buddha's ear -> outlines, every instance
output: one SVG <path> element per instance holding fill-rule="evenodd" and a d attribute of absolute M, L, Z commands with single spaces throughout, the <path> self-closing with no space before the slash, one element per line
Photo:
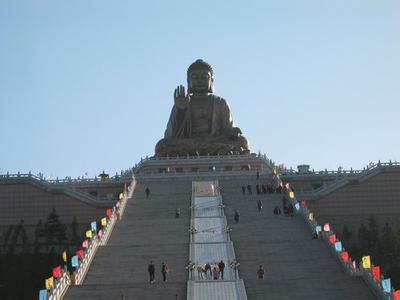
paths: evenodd
<path fill-rule="evenodd" d="M 209 92 L 212 93 L 214 93 L 215 89 L 214 88 L 214 76 L 211 76 L 211 87 Z"/>

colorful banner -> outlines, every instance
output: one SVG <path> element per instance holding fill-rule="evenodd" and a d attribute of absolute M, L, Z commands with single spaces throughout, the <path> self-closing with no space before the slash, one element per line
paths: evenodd
<path fill-rule="evenodd" d="M 61 277 L 62 269 L 61 271 L 61 266 L 58 266 L 52 269 L 52 275 L 54 278 L 58 278 Z"/>
<path fill-rule="evenodd" d="M 295 203 L 295 207 L 298 212 L 300 208 L 300 204 L 299 203 Z"/>
<path fill-rule="evenodd" d="M 347 251 L 343 251 L 345 252 L 341 252 L 340 255 L 341 258 L 344 263 L 347 263 L 349 260 L 349 255 Z"/>
<path fill-rule="evenodd" d="M 101 219 L 101 224 L 102 226 L 106 226 L 107 224 L 107 218 L 105 217 Z"/>
<path fill-rule="evenodd" d="M 45 289 L 43 289 L 39 291 L 39 300 L 48 300 L 48 291 Z"/>
<path fill-rule="evenodd" d="M 109 219 L 110 218 L 112 214 L 112 210 L 109 208 L 107 208 L 106 211 L 106 215 Z"/>
<path fill-rule="evenodd" d="M 79 265 L 79 263 L 78 256 L 73 256 L 71 259 L 71 263 L 72 267 L 78 267 Z"/>
<path fill-rule="evenodd" d="M 65 251 L 63 251 L 62 256 L 62 260 L 65 262 L 67 262 L 67 252 Z"/>
<path fill-rule="evenodd" d="M 83 258 L 84 254 L 84 252 L 81 248 L 81 250 L 76 251 L 76 256 L 79 258 Z"/>
<path fill-rule="evenodd" d="M 367 269 L 371 267 L 371 263 L 370 256 L 366 256 L 362 257 L 362 265 L 364 269 Z"/>
<path fill-rule="evenodd" d="M 311 212 L 309 214 L 309 220 L 312 221 L 314 220 L 314 214 L 315 213 Z"/>
<path fill-rule="evenodd" d="M 371 270 L 374 279 L 378 281 L 381 279 L 381 271 L 379 266 L 375 266 L 373 267 L 372 268 L 372 272 Z"/>
<path fill-rule="evenodd" d="M 319 225 L 315 227 L 315 230 L 317 234 L 322 231 L 322 229 L 320 225 Z"/>
<path fill-rule="evenodd" d="M 91 223 L 91 230 L 93 231 L 97 231 L 97 223 L 98 222 L 94 221 L 92 222 Z"/>
<path fill-rule="evenodd" d="M 82 243 L 82 247 L 84 248 L 88 248 L 89 246 L 89 241 L 88 240 L 84 240 Z"/>
<path fill-rule="evenodd" d="M 387 279 L 385 279 L 381 281 L 383 290 L 385 291 L 383 292 L 390 293 L 391 291 L 391 279 L 389 278 Z"/>
<path fill-rule="evenodd" d="M 53 277 L 51 277 L 45 280 L 45 287 L 48 291 L 49 290 L 54 286 L 54 281 Z"/>
<path fill-rule="evenodd" d="M 333 234 L 329 236 L 329 241 L 331 244 L 335 244 L 337 241 L 336 235 L 334 234 Z"/>
<path fill-rule="evenodd" d="M 289 192 L 289 195 L 290 199 L 294 199 L 295 197 L 294 192 Z"/>
<path fill-rule="evenodd" d="M 325 223 L 327 224 L 324 224 L 323 229 L 324 231 L 329 232 L 330 231 L 330 227 L 329 223 Z"/>
<path fill-rule="evenodd" d="M 93 237 L 92 232 L 93 231 L 89 230 L 87 231 L 86 232 L 86 237 L 91 239 Z"/>
<path fill-rule="evenodd" d="M 337 241 L 335 244 L 335 249 L 337 252 L 341 252 L 343 249 L 341 241 Z"/>

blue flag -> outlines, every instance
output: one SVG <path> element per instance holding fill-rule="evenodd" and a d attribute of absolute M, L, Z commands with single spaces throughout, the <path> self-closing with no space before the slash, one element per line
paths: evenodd
<path fill-rule="evenodd" d="M 92 222 L 91 223 L 91 230 L 93 231 L 97 231 L 97 223 L 98 222 L 94 221 Z"/>
<path fill-rule="evenodd" d="M 48 298 L 48 291 L 45 289 L 43 289 L 39 291 L 39 300 L 47 300 Z"/>
<path fill-rule="evenodd" d="M 387 279 L 385 279 L 381 281 L 383 289 L 386 293 L 391 293 L 391 279 L 389 278 Z"/>
<path fill-rule="evenodd" d="M 335 243 L 335 249 L 337 252 L 341 252 L 342 250 L 342 245 L 341 241 L 339 241 Z"/>
<path fill-rule="evenodd" d="M 71 263 L 72 267 L 78 267 L 79 265 L 79 261 L 77 256 L 73 256 L 71 259 Z"/>
<path fill-rule="evenodd" d="M 295 205 L 296 210 L 298 211 L 300 208 L 300 204 L 297 202 Z"/>
<path fill-rule="evenodd" d="M 319 225 L 317 226 L 316 226 L 315 230 L 317 234 L 322 231 L 322 229 L 320 225 Z"/>

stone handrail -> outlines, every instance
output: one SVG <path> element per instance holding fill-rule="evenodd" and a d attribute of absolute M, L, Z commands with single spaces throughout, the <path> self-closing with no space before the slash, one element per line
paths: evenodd
<path fill-rule="evenodd" d="M 67 289 L 70 284 L 70 276 L 69 272 L 65 269 L 64 270 L 63 268 L 61 277 L 55 281 L 55 285 L 50 294 L 47 300 L 51 300 L 62 299 Z"/>
<path fill-rule="evenodd" d="M 361 267 L 353 268 L 350 257 L 348 262 L 343 261 L 340 256 L 340 252 L 336 251 L 335 246 L 329 240 L 330 235 L 334 234 L 334 231 L 330 227 L 331 231 L 324 231 L 322 228 L 322 239 L 331 251 L 331 252 L 342 267 L 350 276 L 358 276 L 363 278 L 367 285 L 379 299 L 384 300 L 393 300 L 392 294 L 384 291 L 381 281 L 378 281 L 373 278 L 370 269 L 365 269 Z M 315 219 L 311 220 L 309 217 L 310 211 L 307 206 L 303 207 L 301 205 L 299 211 L 303 216 L 306 222 L 309 226 L 312 233 L 316 232 L 316 228 L 318 224 Z M 294 202 L 298 203 L 295 197 Z"/>
<path fill-rule="evenodd" d="M 120 203 L 120 207 L 114 211 L 114 212 L 108 220 L 106 225 L 103 229 L 103 235 L 99 238 L 96 233 L 93 239 L 90 240 L 89 246 L 85 252 L 85 254 L 77 269 L 74 271 L 76 285 L 81 285 L 88 271 L 92 261 L 97 251 L 99 246 L 106 245 L 113 230 L 116 222 L 118 219 L 122 218 L 126 205 L 128 198 L 131 198 L 136 187 L 136 182 L 137 181 L 133 180 L 131 186 L 128 187 L 128 191 L 125 191 L 124 196 Z M 64 269 L 61 279 L 57 283 L 54 288 L 50 291 L 48 299 L 51 300 L 57 300 L 62 299 L 68 288 L 71 283 L 70 280 L 70 274 Z"/>

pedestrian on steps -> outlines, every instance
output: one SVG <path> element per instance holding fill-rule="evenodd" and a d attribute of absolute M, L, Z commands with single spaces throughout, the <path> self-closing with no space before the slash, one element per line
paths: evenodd
<path fill-rule="evenodd" d="M 224 280 L 224 271 L 225 265 L 222 259 L 218 264 L 218 267 L 220 271 L 221 280 Z"/>
<path fill-rule="evenodd" d="M 239 216 L 240 218 L 239 211 L 237 210 L 235 210 L 234 217 L 235 222 L 238 223 L 239 221 Z"/>
<path fill-rule="evenodd" d="M 147 199 L 150 195 L 150 190 L 147 186 L 145 190 L 146 197 Z"/>
<path fill-rule="evenodd" d="M 149 265 L 148 266 L 148 271 L 150 279 L 150 283 L 154 283 L 155 281 L 155 266 L 153 262 L 154 261 L 150 261 Z"/>
<path fill-rule="evenodd" d="M 263 266 L 261 265 L 260 264 L 258 271 L 257 269 L 257 274 L 259 279 L 263 279 L 264 278 L 265 270 Z"/>
<path fill-rule="evenodd" d="M 246 191 L 246 186 L 242 186 L 242 194 L 245 195 Z"/>
<path fill-rule="evenodd" d="M 258 212 L 261 212 L 263 204 L 260 198 L 257 203 Z"/>
<path fill-rule="evenodd" d="M 212 272 L 213 276 L 213 280 L 217 280 L 219 276 L 219 272 L 217 268 L 214 266 Z"/>
<path fill-rule="evenodd" d="M 164 262 L 162 262 L 161 271 L 163 277 L 163 281 L 165 282 L 167 281 L 166 274 L 167 276 L 167 272 L 168 274 L 170 270 L 168 265 Z"/>

